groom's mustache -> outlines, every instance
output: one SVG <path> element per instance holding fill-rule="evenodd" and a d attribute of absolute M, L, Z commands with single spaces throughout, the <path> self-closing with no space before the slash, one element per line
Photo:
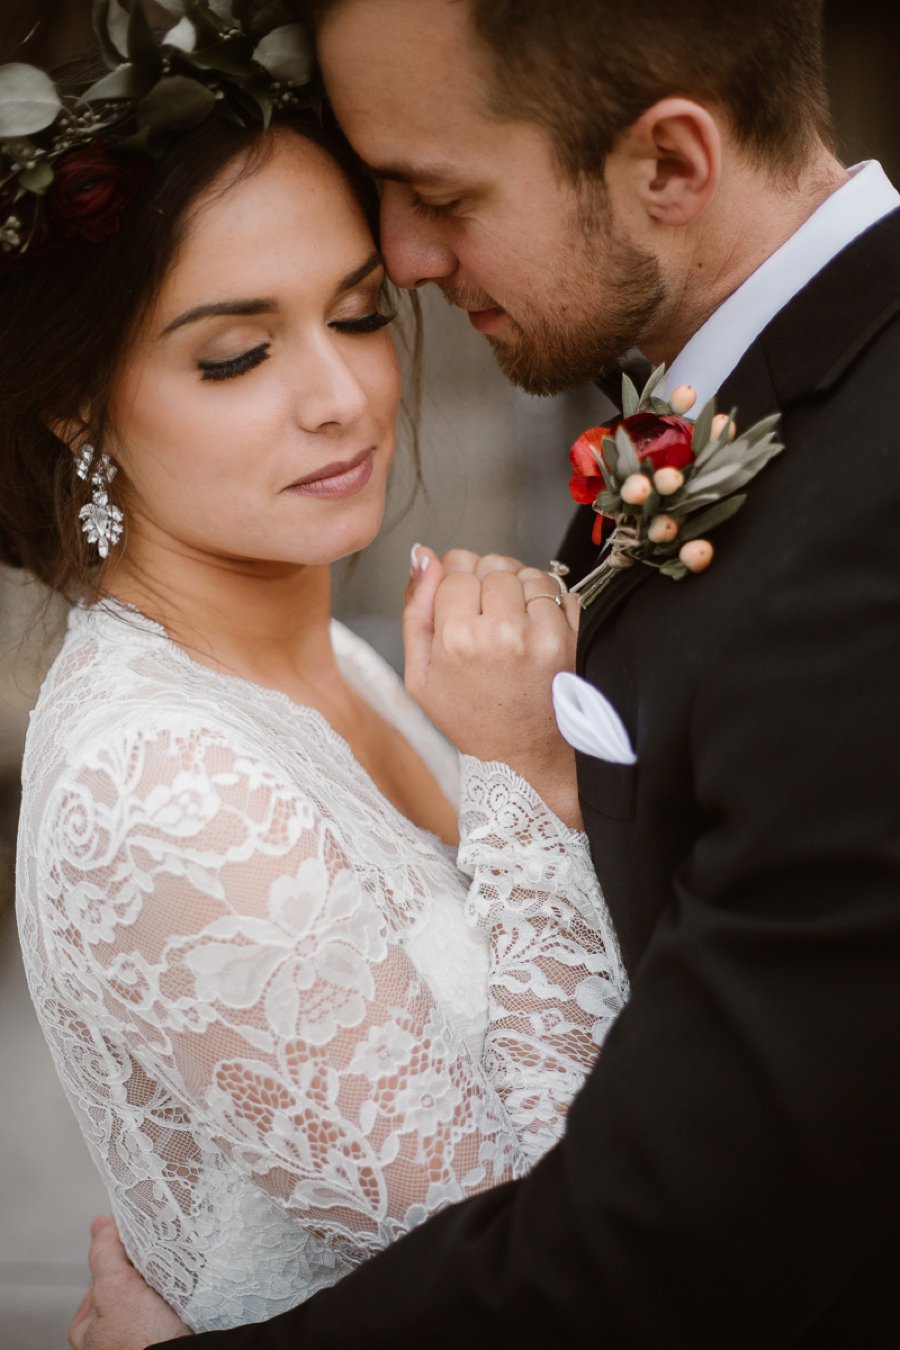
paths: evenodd
<path fill-rule="evenodd" d="M 448 303 L 469 312 L 478 312 L 488 310 L 503 309 L 495 300 L 484 292 L 478 292 L 457 288 L 442 286 L 441 290 Z"/>

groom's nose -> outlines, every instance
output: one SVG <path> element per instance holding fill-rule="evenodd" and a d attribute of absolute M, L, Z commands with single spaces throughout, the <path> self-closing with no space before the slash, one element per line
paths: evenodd
<path fill-rule="evenodd" d="M 455 254 L 442 237 L 442 223 L 427 220 L 416 214 L 409 189 L 403 185 L 388 182 L 383 185 L 381 204 L 381 249 L 389 276 L 399 286 L 406 289 L 420 288 L 430 282 L 441 283 L 453 276 L 458 264 Z"/>

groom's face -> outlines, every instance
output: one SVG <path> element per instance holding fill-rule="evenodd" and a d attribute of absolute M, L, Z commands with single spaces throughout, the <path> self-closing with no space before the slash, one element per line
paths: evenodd
<path fill-rule="evenodd" d="M 466 310 L 474 327 L 488 338 L 507 377 L 535 393 L 551 393 L 591 379 L 627 349 L 647 338 L 665 295 L 657 259 L 631 245 L 618 221 L 617 204 L 601 182 L 576 187 L 558 165 L 549 133 L 532 122 L 501 120 L 489 110 L 490 58 L 468 31 L 467 5 L 456 0 L 340 0 L 320 29 L 319 55 L 337 117 L 355 148 L 382 180 L 382 247 L 392 279 L 407 288 L 437 283 L 450 302 Z"/>

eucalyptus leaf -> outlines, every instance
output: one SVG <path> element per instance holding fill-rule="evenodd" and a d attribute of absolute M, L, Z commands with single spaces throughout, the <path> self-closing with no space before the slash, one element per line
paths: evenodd
<path fill-rule="evenodd" d="M 103 58 L 107 65 L 114 69 L 126 58 L 125 43 L 120 50 L 113 39 L 110 29 L 110 0 L 92 0 L 92 24 Z M 127 34 L 127 17 L 124 34 Z"/>
<path fill-rule="evenodd" d="M 121 59 L 125 59 L 128 54 L 128 36 L 130 20 L 130 15 L 119 0 L 107 0 L 107 30 L 111 41 L 116 50 L 120 53 Z M 135 9 L 140 6 L 140 0 L 132 0 L 132 5 Z"/>
<path fill-rule="evenodd" d="M 307 83 L 313 73 L 313 54 L 310 40 L 303 25 L 294 23 L 282 26 L 267 34 L 257 46 L 254 52 L 254 60 L 276 79 L 299 85 Z"/>
<path fill-rule="evenodd" d="M 190 53 L 194 51 L 197 44 L 197 31 L 190 19 L 183 17 L 163 37 L 163 47 L 176 49 L 183 52 Z"/>
<path fill-rule="evenodd" d="M 215 44 L 223 35 L 223 25 L 204 0 L 185 0 L 185 14 L 193 23 L 198 33 L 198 45 L 205 46 Z"/>
<path fill-rule="evenodd" d="M 746 494 L 732 496 L 719 502 L 692 518 L 682 526 L 680 533 L 680 541 L 683 542 L 702 537 L 735 515 L 743 506 L 747 499 Z"/>
<path fill-rule="evenodd" d="M 132 0 L 127 37 L 128 54 L 130 61 L 154 78 L 162 71 L 162 53 L 149 25 L 141 0 Z"/>
<path fill-rule="evenodd" d="M 131 63 L 120 66 L 117 70 L 112 71 L 89 87 L 81 97 L 87 102 L 97 102 L 121 100 L 137 100 L 149 91 L 153 82 L 146 80 Z"/>
<path fill-rule="evenodd" d="M 215 94 L 197 81 L 184 76 L 175 75 L 165 77 L 158 82 L 151 91 L 137 106 L 137 120 L 139 126 L 156 134 L 191 127 L 203 121 L 212 111 L 216 103 Z"/>
<path fill-rule="evenodd" d="M 623 373 L 622 380 L 622 412 L 625 417 L 629 417 L 637 413 L 640 405 L 640 399 L 636 387 L 631 379 L 627 374 Z"/>
<path fill-rule="evenodd" d="M 252 82 L 257 73 L 252 62 L 252 48 L 249 42 L 240 36 L 220 42 L 216 47 L 181 54 L 182 58 L 189 66 L 202 71 L 216 71 L 233 78 L 243 83 Z"/>
<path fill-rule="evenodd" d="M 53 182 L 54 176 L 52 166 L 45 160 L 36 164 L 34 168 L 22 171 L 18 176 L 18 182 L 31 193 L 43 195 Z"/>
<path fill-rule="evenodd" d="M 22 63 L 13 63 L 0 67 L 0 138 L 11 138 L 24 136 L 44 130 L 54 122 L 62 109 L 62 104 L 54 84 L 44 72 L 33 66 Z"/>
<path fill-rule="evenodd" d="M 209 6 L 211 11 L 225 24 L 230 27 L 236 23 L 234 10 L 230 0 L 209 0 Z"/>
<path fill-rule="evenodd" d="M 711 436 L 712 422 L 716 412 L 716 404 L 714 398 L 706 404 L 695 421 L 693 437 L 693 448 L 697 456 L 708 444 Z"/>
<path fill-rule="evenodd" d="M 615 430 L 615 441 L 619 456 L 618 469 L 620 476 L 626 478 L 632 474 L 640 472 L 640 465 L 631 439 L 624 427 L 620 425 Z"/>

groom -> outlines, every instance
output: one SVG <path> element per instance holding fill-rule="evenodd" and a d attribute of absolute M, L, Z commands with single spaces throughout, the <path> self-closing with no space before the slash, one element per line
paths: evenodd
<path fill-rule="evenodd" d="M 677 584 L 640 565 L 620 577 L 582 618 L 578 670 L 618 708 L 637 754 L 636 766 L 578 755 L 583 820 L 630 971 L 632 995 L 570 1115 L 566 1137 L 527 1177 L 447 1210 L 323 1294 L 269 1324 L 197 1337 L 210 1350 L 571 1346 L 872 1350 L 900 1345 L 900 649 L 900 432 L 895 404 L 900 358 L 900 215 L 896 193 L 873 163 L 848 174 L 833 156 L 821 74 L 819 0 L 678 0 L 334 0 L 319 13 L 321 61 L 336 113 L 357 150 L 383 180 L 383 249 L 394 280 L 411 288 L 435 281 L 486 337 L 511 380 L 545 394 L 608 371 L 632 345 L 738 417 L 740 426 L 778 410 L 786 449 L 751 485 L 743 512 L 716 531 L 713 567 Z M 165 1330 L 104 1229 L 95 1245 L 94 1312 L 71 1333 L 79 1350 L 141 1347 Z M 569 531 L 569 561 L 592 566 L 590 510 Z"/>

